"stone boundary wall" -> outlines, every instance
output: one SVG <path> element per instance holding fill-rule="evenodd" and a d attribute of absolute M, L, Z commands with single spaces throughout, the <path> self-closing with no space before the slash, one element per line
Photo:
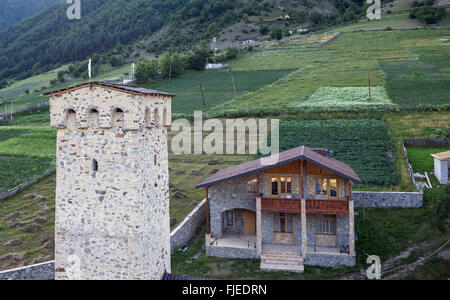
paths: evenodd
<path fill-rule="evenodd" d="M 14 115 L 15 114 L 32 110 L 37 109 L 43 107 L 48 107 L 49 105 L 49 101 L 45 101 L 47 102 L 44 102 L 28 106 L 18 108 L 11 111 L 0 113 L 0 122 L 9 120 L 9 116 L 12 114 Z"/>
<path fill-rule="evenodd" d="M 260 257 L 258 254 L 257 249 L 247 248 L 235 248 L 215 246 L 206 246 L 206 255 L 209 256 L 224 258 L 228 258 L 251 259 L 259 259 Z"/>
<path fill-rule="evenodd" d="M 0 201 L 2 200 L 13 196 L 20 192 L 26 188 L 34 184 L 38 181 L 56 172 L 56 167 L 52 167 L 41 174 L 34 177 L 34 178 L 27 182 L 19 185 L 5 192 L 1 193 L 0 194 Z"/>
<path fill-rule="evenodd" d="M 305 259 L 304 262 L 305 265 L 315 266 L 328 267 L 335 267 L 344 266 L 351 267 L 355 265 L 355 256 L 341 255 L 316 254 L 307 254 Z"/>
<path fill-rule="evenodd" d="M 450 139 L 444 138 L 438 138 L 434 139 L 430 138 L 416 138 L 412 139 L 404 139 L 403 141 L 404 145 L 409 146 L 421 146 L 440 147 L 449 147 L 450 145 Z"/>
<path fill-rule="evenodd" d="M 171 233 L 170 239 L 171 249 L 172 254 L 176 248 L 181 246 L 185 246 L 189 241 L 196 233 L 199 227 L 205 222 L 206 218 L 206 199 L 205 199 L 197 205 L 194 209 Z"/>
<path fill-rule="evenodd" d="M 360 208 L 364 207 L 367 208 L 419 208 L 423 206 L 423 200 L 424 196 L 423 193 L 415 192 L 353 192 L 352 197 L 355 202 L 355 208 L 359 207 Z"/>
<path fill-rule="evenodd" d="M 47 262 L 34 265 L 3 271 L 0 272 L 0 280 L 55 280 L 55 266 L 54 261 L 49 261 L 51 262 Z"/>

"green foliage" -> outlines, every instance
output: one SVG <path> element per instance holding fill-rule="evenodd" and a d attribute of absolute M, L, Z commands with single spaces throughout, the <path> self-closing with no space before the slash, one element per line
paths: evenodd
<path fill-rule="evenodd" d="M 273 30 L 272 28 L 271 34 L 271 38 L 274 39 L 281 40 L 283 37 L 283 32 L 281 28 L 274 28 Z"/>
<path fill-rule="evenodd" d="M 260 29 L 260 34 L 263 35 L 267 35 L 270 31 L 268 27 L 266 26 L 262 26 Z"/>
<path fill-rule="evenodd" d="M 157 78 L 159 74 L 159 63 L 156 59 L 149 61 L 142 61 L 137 64 L 135 72 L 135 76 L 137 83 L 141 84 L 146 82 L 149 81 L 157 79 Z"/>
<path fill-rule="evenodd" d="M 0 30 L 6 29 L 10 26 L 19 22 L 26 18 L 37 14 L 41 11 L 50 6 L 61 1 L 57 0 L 29 0 L 13 1 L 9 0 L 7 1 L 0 1 Z"/>
<path fill-rule="evenodd" d="M 411 19 L 412 18 L 416 18 L 421 22 L 427 24 L 431 24 L 438 23 L 444 16 L 446 12 L 445 8 L 443 7 L 423 6 L 421 7 L 417 7 L 412 9 L 409 15 Z"/>
<path fill-rule="evenodd" d="M 164 78 L 172 79 L 177 77 L 180 76 L 185 68 L 185 65 L 180 55 L 176 54 L 166 53 L 163 57 L 160 62 L 160 66 L 163 79 Z"/>
<path fill-rule="evenodd" d="M 391 140 L 388 133 L 388 126 L 384 122 L 376 120 L 359 120 L 343 119 L 307 120 L 289 120 L 280 122 L 280 151 L 286 150 L 303 145 L 311 147 L 322 147 L 334 150 L 333 157 L 350 165 L 359 176 L 364 185 L 392 186 L 399 182 L 399 176 L 394 164 L 393 157 L 393 148 Z"/>
<path fill-rule="evenodd" d="M 190 70 L 202 71 L 204 70 L 207 63 L 211 56 L 212 50 L 208 43 L 205 41 L 201 41 L 199 47 L 195 47 L 192 52 L 192 53 L 187 56 L 187 68 Z"/>

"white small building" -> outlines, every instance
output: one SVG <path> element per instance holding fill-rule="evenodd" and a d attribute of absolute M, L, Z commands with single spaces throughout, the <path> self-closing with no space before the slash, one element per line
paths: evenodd
<path fill-rule="evenodd" d="M 227 65 L 219 64 L 214 64 L 210 63 L 206 65 L 205 70 L 216 70 L 224 68 Z"/>
<path fill-rule="evenodd" d="M 449 182 L 450 170 L 450 151 L 440 153 L 436 154 L 431 154 L 434 159 L 434 171 L 435 175 L 440 183 L 443 184 L 448 184 Z"/>

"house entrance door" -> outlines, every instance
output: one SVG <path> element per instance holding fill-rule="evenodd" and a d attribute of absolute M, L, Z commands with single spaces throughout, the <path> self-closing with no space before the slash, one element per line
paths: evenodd
<path fill-rule="evenodd" d="M 244 233 L 247 234 L 256 234 L 256 213 L 251 211 L 245 210 L 244 213 Z"/>

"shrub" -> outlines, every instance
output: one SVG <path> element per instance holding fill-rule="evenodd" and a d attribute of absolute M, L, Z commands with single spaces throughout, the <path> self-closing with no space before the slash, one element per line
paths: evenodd
<path fill-rule="evenodd" d="M 421 22 L 427 24 L 433 24 L 439 22 L 444 17 L 445 13 L 445 8 L 441 7 L 425 6 L 421 7 L 418 7 L 411 10 L 410 14 L 410 18 L 416 18 Z"/>

